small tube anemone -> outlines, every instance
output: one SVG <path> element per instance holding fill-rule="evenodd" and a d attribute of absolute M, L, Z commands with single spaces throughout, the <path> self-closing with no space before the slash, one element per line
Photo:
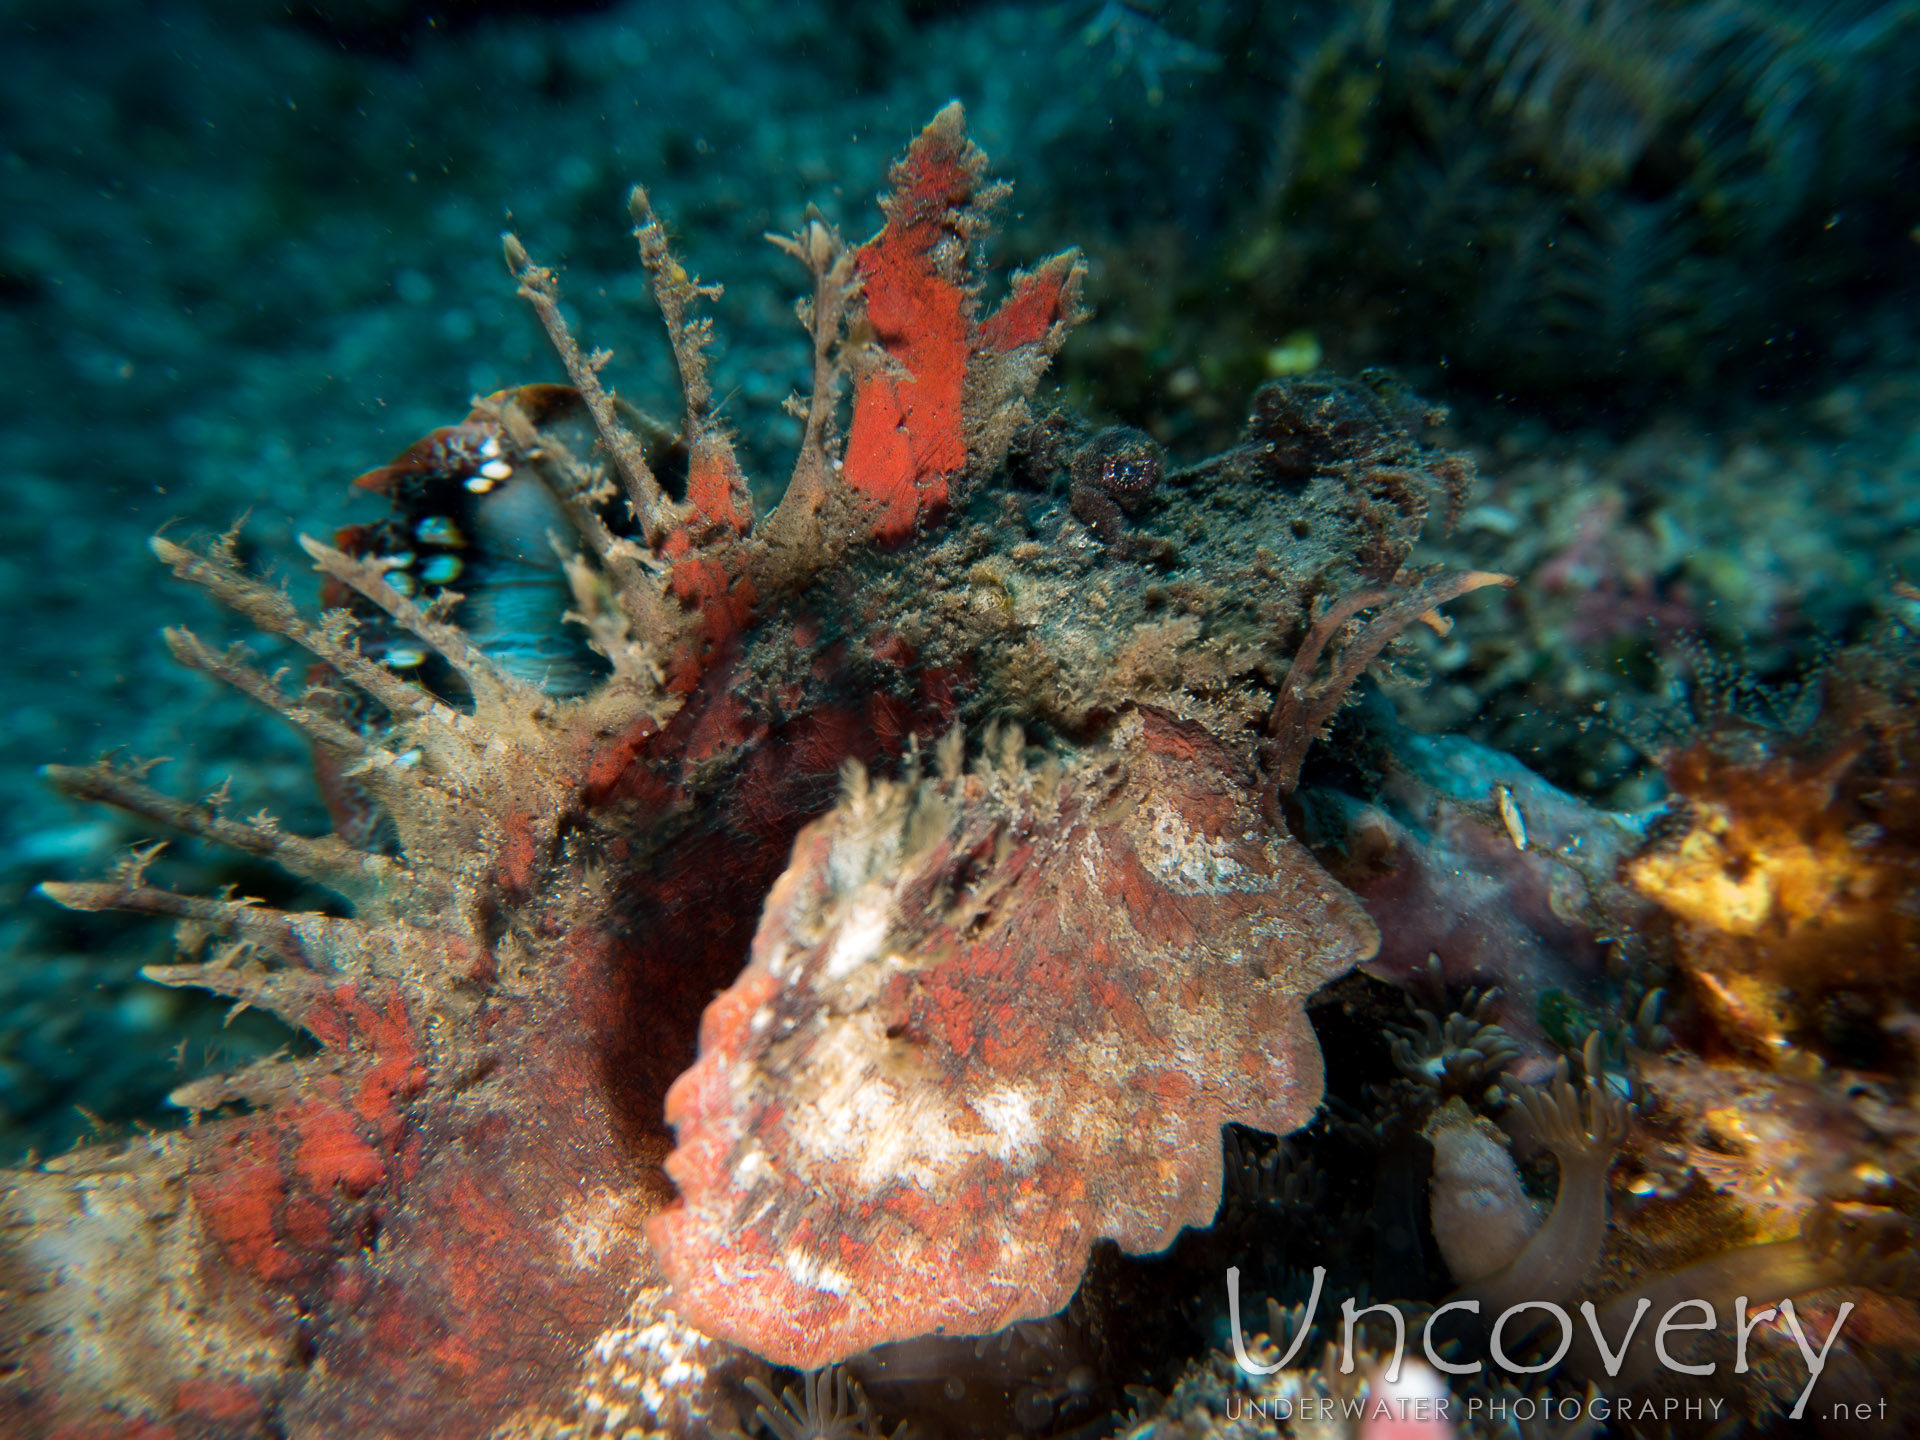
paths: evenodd
<path fill-rule="evenodd" d="M 1552 1084 L 1515 1090 L 1514 1106 L 1527 1120 L 1535 1138 L 1553 1153 L 1560 1166 L 1560 1183 L 1552 1213 L 1506 1267 L 1468 1285 L 1461 1295 L 1480 1300 L 1486 1313 L 1496 1313 L 1523 1301 L 1564 1302 L 1575 1294 L 1598 1257 L 1606 1233 L 1608 1214 L 1606 1176 L 1615 1151 L 1626 1135 L 1628 1110 L 1624 1101 L 1605 1086 L 1590 1079 L 1584 1086 L 1585 1104 L 1563 1065 Z"/>
<path fill-rule="evenodd" d="M 799 1392 L 789 1385 L 777 1396 L 760 1379 L 749 1377 L 744 1383 L 758 1403 L 753 1418 L 778 1440 L 873 1440 L 881 1434 L 861 1390 L 837 1364 L 803 1375 Z"/>
<path fill-rule="evenodd" d="M 1430 1229 L 1451 1275 L 1463 1285 L 1497 1274 L 1516 1259 L 1541 1224 L 1535 1203 L 1526 1195 L 1502 1134 L 1486 1121 L 1472 1114 L 1459 1098 L 1453 1098 L 1438 1110 L 1423 1133 L 1434 1147 L 1434 1165 L 1430 1193 Z"/>
<path fill-rule="evenodd" d="M 1492 1018 L 1501 993 L 1497 987 L 1482 994 L 1470 991 L 1460 1011 L 1449 1013 L 1444 1022 L 1433 1011 L 1417 1007 L 1414 1014 L 1421 1028 L 1399 1027 L 1389 1046 L 1395 1065 L 1409 1080 L 1432 1091 L 1437 1099 L 1482 1095 L 1521 1054 L 1520 1046 Z"/>

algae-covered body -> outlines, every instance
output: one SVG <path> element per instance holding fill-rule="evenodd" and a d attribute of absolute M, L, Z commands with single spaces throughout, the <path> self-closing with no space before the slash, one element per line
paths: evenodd
<path fill-rule="evenodd" d="M 935 1327 L 974 1334 L 1059 1310 L 1099 1236 L 1150 1251 L 1215 1211 L 1223 1120 L 1289 1130 L 1312 1114 L 1322 1083 L 1305 997 L 1377 948 L 1373 922 L 1277 823 L 1276 793 L 1355 675 L 1399 627 L 1473 584 L 1400 574 L 1431 509 L 1458 510 L 1469 469 L 1419 440 L 1424 417 L 1379 386 L 1314 377 L 1262 392 L 1240 448 L 1189 470 L 1030 402 L 1039 376 L 1081 312 L 1072 254 L 1018 276 L 990 313 L 980 299 L 979 247 L 998 196 L 952 105 L 895 166 L 883 230 L 855 248 L 817 220 L 781 244 L 813 277 L 801 314 L 816 355 L 802 450 L 779 506 L 759 521 L 706 378 L 699 286 L 636 191 L 636 235 L 674 346 L 687 406 L 678 428 L 651 426 L 605 390 L 561 318 L 556 280 L 510 238 L 507 261 L 553 338 L 573 384 L 502 392 L 366 479 L 393 514 L 309 549 L 337 608 L 314 620 L 239 568 L 231 546 L 155 545 L 166 564 L 319 663 L 305 692 L 172 630 L 174 655 L 273 708 L 312 741 L 340 834 L 312 839 L 167 796 L 110 764 L 56 773 L 65 789 L 268 858 L 340 895 L 350 918 L 154 890 L 134 865 L 105 884 L 47 887 L 63 903 L 176 917 L 183 960 L 152 975 L 269 1009 L 320 1042 L 311 1058 L 279 1058 L 179 1092 L 195 1124 L 7 1177 L 9 1420 L 22 1432 L 481 1436 L 619 1416 L 644 1433 L 710 1434 L 734 1421 L 758 1357 L 812 1365 Z"/>

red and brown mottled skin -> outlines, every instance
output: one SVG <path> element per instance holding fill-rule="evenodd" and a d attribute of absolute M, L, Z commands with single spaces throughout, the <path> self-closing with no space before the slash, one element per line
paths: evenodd
<path fill-rule="evenodd" d="M 799 836 L 791 865 L 771 891 L 744 975 L 706 1010 L 699 1062 L 673 1085 L 666 1108 L 679 1140 L 666 1165 L 682 1199 L 648 1224 L 685 1316 L 780 1363 L 812 1368 L 877 1344 L 929 1333 L 981 1334 L 1064 1308 L 1100 1236 L 1138 1254 L 1165 1249 L 1182 1226 L 1211 1224 L 1221 1189 L 1220 1127 L 1231 1120 L 1282 1133 L 1303 1125 L 1320 1102 L 1323 1063 L 1303 1010 L 1305 997 L 1377 948 L 1374 925 L 1293 839 L 1264 825 L 1252 776 L 1202 727 L 1144 708 L 1117 725 L 1111 747 L 1062 776 L 1029 773 L 1021 759 L 938 782 L 861 789 Z"/>
<path fill-rule="evenodd" d="M 687 498 L 656 548 L 667 578 L 646 612 L 666 697 L 616 725 L 507 687 L 507 705 L 465 717 L 423 695 L 408 722 L 428 743 L 420 763 L 378 748 L 391 682 L 371 678 L 375 707 L 271 701 L 308 717 L 326 779 L 376 799 L 399 825 L 399 854 L 361 856 L 337 840 L 294 843 L 360 905 L 355 919 L 289 914 L 120 885 L 49 890 L 79 908 L 129 907 L 182 917 L 190 952 L 230 939 L 228 959 L 156 970 L 163 982 L 204 985 L 269 1008 L 319 1041 L 319 1054 L 190 1088 L 190 1104 L 251 1106 L 120 1151 L 84 1152 L 42 1172 L 11 1176 L 0 1198 L 34 1244 L 90 1243 L 79 1196 L 114 1185 L 126 1227 L 170 1245 L 87 1272 L 108 1290 L 172 1292 L 172 1305 L 110 1304 L 77 1328 L 62 1319 L 82 1274 L 30 1248 L 6 1253 L 4 1274 L 54 1296 L 38 1310 L 14 1309 L 0 1341 L 9 1368 L 0 1424 L 9 1435 L 483 1437 L 522 1414 L 563 1410 L 584 1351 L 661 1278 L 638 1224 L 666 1199 L 664 1094 L 692 1058 L 700 1010 L 737 973 L 761 903 L 801 825 L 830 804 L 844 762 L 882 763 L 949 726 L 966 680 L 951 667 L 921 665 L 896 635 L 821 644 L 803 673 L 748 667 L 742 643 L 789 584 L 754 534 L 745 485 L 724 434 L 708 428 L 689 444 Z M 836 549 L 897 541 L 939 510 L 966 465 L 992 469 L 1036 377 L 1074 317 L 1079 268 L 1069 256 L 1020 281 L 987 330 L 974 324 L 974 265 L 935 242 L 985 225 L 973 198 L 984 164 L 951 106 L 908 153 L 886 227 L 858 255 L 881 340 L 859 389 L 845 468 L 861 482 L 835 497 Z M 536 387 L 496 397 L 360 482 L 397 503 L 419 486 L 457 484 L 489 458 L 551 469 L 547 446 L 580 445 L 581 405 L 566 387 Z M 263 850 L 278 839 L 165 799 L 119 771 L 69 775 L 72 788 Z M 266 624 L 294 634 L 298 615 L 225 559 L 161 546 L 169 563 Z M 351 531 L 329 571 L 328 598 L 375 617 L 385 590 L 351 571 L 372 541 Z M 375 780 L 437 765 L 435 745 L 459 762 L 416 814 Z M 821 625 L 786 597 L 779 629 L 803 639 Z M 732 1413 L 689 1404 L 676 1424 L 692 1435 Z M 902 671 L 905 684 L 869 689 L 873 667 Z M 977 413 L 961 394 L 969 383 L 997 406 Z M 537 441 L 516 447 L 508 405 Z"/>
<path fill-rule="evenodd" d="M 1060 255 L 1029 274 L 1016 275 L 1009 295 L 985 322 L 975 321 L 979 289 L 969 273 L 969 258 L 1006 186 L 983 184 L 984 159 L 957 124 L 942 121 L 955 112 L 950 106 L 894 169 L 885 229 L 859 252 L 857 267 L 863 286 L 867 318 L 895 366 L 871 368 L 856 381 L 845 478 L 851 489 L 873 505 L 872 535 L 883 544 L 898 544 L 948 508 L 950 488 L 967 468 L 971 452 L 966 387 L 990 359 L 1015 356 L 1042 343 L 1063 316 L 1076 316 L 1077 259 Z"/>
<path fill-rule="evenodd" d="M 840 767 L 851 756 L 882 764 L 915 732 L 931 735 L 950 722 L 954 694 L 932 676 L 926 703 L 886 706 L 851 689 L 842 670 L 788 688 L 789 717 L 773 722 L 738 695 L 735 665 L 716 668 L 663 728 L 647 721 L 575 750 L 559 787 L 590 812 L 567 843 L 554 843 L 552 817 L 505 808 L 478 904 L 494 914 L 476 935 L 296 915 L 276 937 L 273 978 L 235 970 L 224 988 L 268 1005 L 324 1046 L 278 1102 L 244 1117 L 210 1120 L 168 1140 L 167 1161 L 203 1234 L 199 1283 L 243 1297 L 283 1364 L 185 1380 L 143 1414 L 74 1431 L 77 1375 L 35 1368 L 53 1352 L 28 1346 L 14 1434 L 219 1435 L 485 1436 L 517 1409 L 565 1390 L 584 1347 L 625 1314 L 635 1291 L 660 1278 L 638 1223 L 672 1193 L 660 1168 L 669 1144 L 661 1106 L 669 1084 L 691 1061 L 701 1007 L 738 969 L 762 898 L 786 861 L 795 829 L 831 801 Z M 583 904 L 594 867 L 612 867 L 620 883 Z M 186 966 L 191 982 L 221 988 L 224 977 Z M 455 1025 L 463 1031 L 448 1044 L 430 1037 Z"/>
<path fill-rule="evenodd" d="M 1209 648 L 1153 615 L 1145 571 L 1087 574 L 1066 505 L 1050 502 L 1054 548 L 1027 539 L 1025 501 L 986 502 L 1046 362 L 1080 315 L 1075 256 L 1043 262 L 982 322 L 973 254 L 998 191 L 950 105 L 896 165 L 880 235 L 851 250 L 817 223 L 787 247 L 815 276 L 817 402 L 786 498 L 758 521 L 728 441 L 688 388 L 686 500 L 664 499 L 594 377 L 497 396 L 375 475 L 391 501 L 487 462 L 533 471 L 578 531 L 582 619 L 612 672 L 583 696 L 554 696 L 496 666 L 442 608 L 420 608 L 383 579 L 376 547 L 303 544 L 363 625 L 309 622 L 282 593 L 241 573 L 229 548 L 154 543 L 165 564 L 333 671 L 327 692 L 299 695 L 179 631 L 173 653 L 285 715 L 387 828 L 380 848 L 299 836 L 166 796 L 108 764 L 56 776 L 68 790 L 266 857 L 341 894 L 351 919 L 159 892 L 132 871 L 100 886 L 48 886 L 62 903 L 175 917 L 186 962 L 150 973 L 270 1009 L 317 1040 L 318 1052 L 185 1087 L 193 1126 L 7 1175 L 0 1189 L 5 1433 L 75 1437 L 527 1437 L 601 1410 L 610 1385 L 638 1424 L 681 1437 L 721 1433 L 740 1418 L 721 1372 L 745 1357 L 693 1334 L 688 1319 L 757 1353 L 811 1363 L 933 1323 L 979 1329 L 1059 1308 L 1099 1234 L 1148 1250 L 1213 1214 L 1223 1120 L 1290 1129 L 1318 1102 L 1321 1066 L 1300 1009 L 1305 994 L 1373 949 L 1373 931 L 1348 895 L 1260 814 L 1247 721 L 1270 702 L 1224 693 L 1286 641 L 1296 594 L 1341 557 L 1313 550 L 1288 572 L 1247 545 L 1226 553 L 1223 589 L 1286 589 Z M 849 761 L 902 770 L 939 751 L 942 795 L 923 794 L 904 869 L 874 868 L 906 977 L 861 1002 L 905 1043 L 923 1095 L 1024 1137 L 1020 1094 L 1067 1086 L 1086 1112 L 1019 1142 L 1019 1156 L 906 1185 L 821 1160 L 811 1198 L 777 1186 L 767 1224 L 725 1210 L 741 1137 L 800 1161 L 776 1086 L 816 1084 L 806 1055 L 772 1052 L 752 1028 L 767 1005 L 795 1022 L 846 978 L 808 916 L 845 810 L 822 822 Z M 1055 596 L 1022 641 L 1114 699 L 1057 776 L 1000 753 L 989 780 L 964 776 L 956 718 L 1015 704 L 1007 626 L 1012 578 Z M 1218 726 L 1136 705 L 1143 647 L 1178 659 L 1159 693 Z M 391 637 L 435 651 L 441 688 L 403 678 L 373 658 Z M 515 243 L 508 262 L 568 356 L 551 280 Z M 1265 496 L 1259 466 L 1231 461 L 1202 476 L 1244 511 Z M 830 1245 L 850 1278 L 837 1308 L 794 1277 Z M 1362 515 L 1381 554 L 1413 543 L 1405 508 Z M 743 1264 L 793 1283 L 755 1299 L 718 1281 Z M 728 1056 L 776 1084 L 765 1094 L 721 1094 Z M 848 437 L 833 438 L 833 382 L 854 382 Z M 1314 482 L 1336 500 L 1360 483 L 1336 467 Z M 1105 1070 L 1073 1037 L 1110 1037 Z M 684 378 L 699 348 L 675 331 Z M 940 520 L 978 497 L 965 527 Z"/>

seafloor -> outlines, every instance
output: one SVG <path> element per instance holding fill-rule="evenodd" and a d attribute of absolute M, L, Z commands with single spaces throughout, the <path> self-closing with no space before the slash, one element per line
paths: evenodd
<path fill-rule="evenodd" d="M 1136 426 L 1166 448 L 1170 471 L 1231 447 L 1261 383 L 1380 365 L 1448 416 L 1424 438 L 1474 457 L 1479 481 L 1449 532 L 1432 523 L 1412 562 L 1514 576 L 1515 583 L 1453 603 L 1450 635 L 1422 635 L 1338 725 L 1318 775 L 1334 789 L 1397 747 L 1444 771 L 1406 732 L 1467 737 L 1513 757 L 1596 812 L 1671 815 L 1663 759 L 1711 724 L 1702 688 L 1768 737 L 1809 734 L 1834 660 L 1871 645 L 1898 711 L 1920 610 L 1920 14 L 1905 5 L 1786 6 L 1794 25 L 1741 30 L 1747 6 L 1621 3 L 1616 60 L 1511 58 L 1553 38 L 1524 5 L 1379 5 L 780 3 L 151 5 L 16 0 L 0 20 L 0 344 L 8 502 L 0 575 L 8 642 L 0 782 L 0 1155 L 9 1163 L 184 1119 L 165 1097 L 185 1081 L 306 1042 L 263 1013 L 140 978 L 174 943 L 157 921 L 60 910 L 34 887 L 100 877 L 157 833 L 150 823 L 62 797 L 37 772 L 117 750 L 178 796 L 231 788 L 233 815 L 269 808 L 291 830 L 327 828 L 307 745 L 268 716 L 168 659 L 162 626 L 236 640 L 248 631 L 153 563 L 147 537 L 218 535 L 244 517 L 238 554 L 311 606 L 320 590 L 294 540 L 379 516 L 381 505 L 347 483 L 502 386 L 565 378 L 499 258 L 506 228 L 558 269 L 577 329 L 614 352 L 606 378 L 649 412 L 676 412 L 675 376 L 624 221 L 627 189 L 644 182 L 688 266 L 717 283 L 715 387 L 749 475 L 780 477 L 803 429 L 780 402 L 806 388 L 810 356 L 790 310 L 798 276 L 761 239 L 804 227 L 810 204 L 855 242 L 871 232 L 888 163 L 950 97 L 1013 190 L 992 253 L 1011 265 L 1081 246 L 1091 315 L 1064 347 L 1042 393 L 1094 423 Z M 1275 1433 L 1221 1418 L 1262 1391 L 1222 1363 L 1179 1374 L 1223 1333 L 1210 1313 L 1109 1350 L 1134 1366 L 1013 1411 L 1025 1434 L 1125 1433 L 1159 1437 Z M 1438 1295 L 1435 1257 L 1355 1259 L 1355 1210 L 1401 1203 L 1420 1186 L 1386 1164 L 1367 1196 L 1366 1087 L 1396 1078 L 1380 1017 L 1414 1023 L 1380 981 L 1351 979 L 1315 1012 L 1341 1106 L 1310 1142 L 1342 1219 L 1346 1273 Z M 1914 1082 L 1911 924 L 1896 961 L 1781 1037 L 1724 1034 L 1726 1015 L 1679 1025 L 1682 1062 L 1779 1043 L 1812 1058 L 1772 1061 L 1803 1085 L 1843 1072 L 1899 1108 Z M 262 863 L 177 837 L 146 871 L 157 885 L 204 895 L 227 887 L 299 910 L 331 903 Z M 1884 1362 L 1858 1394 L 1912 1390 L 1914 1316 L 1880 1317 Z M 1311 1249 L 1267 1246 L 1261 1290 L 1289 1300 Z M 1241 1200 L 1304 1223 L 1270 1161 Z M 1141 1304 L 1188 1304 L 1178 1283 L 1095 1276 Z M 1887 1178 L 1886 1209 L 1913 1214 L 1920 1168 Z M 1657 980 L 1687 1017 L 1689 971 L 1666 953 Z M 1717 38 L 1673 40 L 1671 17 L 1713 11 Z M 290 647 L 249 635 L 265 669 L 306 664 Z M 1234 1252 L 1220 1236 L 1188 1243 L 1195 1270 Z M 1444 1016 L 1463 996 L 1412 983 L 1416 1000 Z M 1520 1037 L 1530 1052 L 1580 1045 L 1572 1031 Z M 1210 623 L 1175 580 L 1162 604 Z"/>

